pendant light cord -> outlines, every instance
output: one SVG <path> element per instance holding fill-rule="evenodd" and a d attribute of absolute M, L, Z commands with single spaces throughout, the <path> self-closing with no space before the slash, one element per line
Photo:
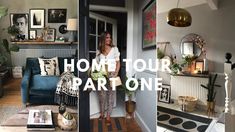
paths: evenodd
<path fill-rule="evenodd" d="M 177 3 L 177 9 L 179 5 L 179 1 L 181 0 L 178 0 Z"/>

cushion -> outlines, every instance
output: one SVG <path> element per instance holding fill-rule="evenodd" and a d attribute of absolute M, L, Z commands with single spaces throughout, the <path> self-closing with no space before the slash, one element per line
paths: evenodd
<path fill-rule="evenodd" d="M 58 76 L 42 76 L 39 74 L 37 75 L 32 76 L 32 81 L 30 83 L 30 94 L 39 95 L 54 95 L 55 93 L 56 87 L 57 89 L 57 84 L 59 80 L 60 77 Z"/>
<path fill-rule="evenodd" d="M 51 76 L 49 75 L 55 76 L 53 75 L 59 76 L 60 74 L 59 67 L 58 58 L 56 57 L 49 59 L 38 58 L 40 66 L 41 74 L 41 76 Z"/>

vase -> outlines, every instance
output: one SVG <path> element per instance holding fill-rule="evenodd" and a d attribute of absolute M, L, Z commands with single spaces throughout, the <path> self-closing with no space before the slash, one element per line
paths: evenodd
<path fill-rule="evenodd" d="M 214 111 L 215 107 L 215 101 L 207 101 L 207 113 L 208 117 L 210 117 L 214 115 L 215 113 L 215 109 Z"/>
<path fill-rule="evenodd" d="M 133 114 L 135 110 L 136 104 L 136 102 L 129 100 L 125 102 L 126 107 L 127 117 L 129 119 L 133 118 Z"/>

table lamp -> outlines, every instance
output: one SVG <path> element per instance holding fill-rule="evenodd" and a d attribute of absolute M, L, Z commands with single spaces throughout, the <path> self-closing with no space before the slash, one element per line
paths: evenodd
<path fill-rule="evenodd" d="M 70 32 L 69 40 L 67 41 L 71 42 L 75 42 L 76 41 L 76 37 L 75 34 L 76 36 L 77 26 L 77 19 L 73 18 L 72 19 L 68 19 L 67 28 L 68 32 L 69 30 Z"/>

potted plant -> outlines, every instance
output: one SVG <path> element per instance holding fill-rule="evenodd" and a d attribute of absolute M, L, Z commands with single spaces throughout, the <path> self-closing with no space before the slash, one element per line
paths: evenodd
<path fill-rule="evenodd" d="M 196 56 L 189 55 L 185 56 L 181 59 L 184 59 L 182 61 L 182 65 L 181 63 L 182 67 L 185 67 L 187 69 L 183 70 L 183 71 L 187 73 L 191 73 L 191 67 L 193 62 L 197 57 Z"/>
<path fill-rule="evenodd" d="M 174 75 L 180 72 L 182 69 L 181 65 L 177 63 L 175 63 L 171 65 L 170 68 L 172 72 L 173 75 L 174 73 Z"/>
<path fill-rule="evenodd" d="M 129 91 L 131 90 L 127 89 L 126 84 L 125 86 L 127 79 L 128 81 L 128 77 L 126 76 L 125 80 L 121 87 L 122 90 L 124 91 L 127 98 L 127 100 L 125 102 L 126 112 L 128 113 L 127 118 L 132 118 L 133 116 L 133 114 L 135 110 L 136 106 L 136 102 L 133 100 L 135 95 L 136 91 Z M 138 84 L 134 84 L 136 83 L 134 81 L 130 81 L 129 85 L 132 89 L 135 85 L 138 85 L 138 88 L 135 90 L 138 90 L 141 82 L 138 78 Z M 134 74 L 133 79 L 135 76 Z"/>
<path fill-rule="evenodd" d="M 16 40 L 16 36 L 20 33 L 19 28 L 14 25 L 11 25 L 13 26 L 9 26 L 7 29 L 9 35 L 10 33 L 11 37 L 11 41 L 15 41 Z"/>
<path fill-rule="evenodd" d="M 215 83 L 217 76 L 217 74 L 213 75 L 215 76 L 211 75 L 209 77 L 209 81 L 207 85 L 206 86 L 202 84 L 201 83 L 201 87 L 202 87 L 208 90 L 207 99 L 207 112 L 208 116 L 209 116 L 215 113 L 214 109 L 215 107 L 215 102 L 216 92 L 215 87 L 221 87 L 220 85 L 216 84 Z"/>
<path fill-rule="evenodd" d="M 163 51 L 161 51 L 158 47 L 157 49 L 157 57 L 158 59 L 162 59 L 165 55 Z"/>
<path fill-rule="evenodd" d="M 8 39 L 4 39 L 0 42 L 0 46 L 4 48 L 3 51 L 4 49 L 6 53 L 10 54 L 11 51 L 16 52 L 20 51 L 19 50 L 19 47 L 16 45 L 12 45 L 10 46 L 7 40 Z M 1 52 L 0 55 L 0 71 L 2 71 L 6 69 L 5 65 L 4 67 L 3 65 L 7 62 L 7 58 L 6 54 L 2 54 L 5 52 Z"/>
<path fill-rule="evenodd" d="M 0 18 L 7 15 L 8 8 L 1 6 L 0 7 Z"/>

